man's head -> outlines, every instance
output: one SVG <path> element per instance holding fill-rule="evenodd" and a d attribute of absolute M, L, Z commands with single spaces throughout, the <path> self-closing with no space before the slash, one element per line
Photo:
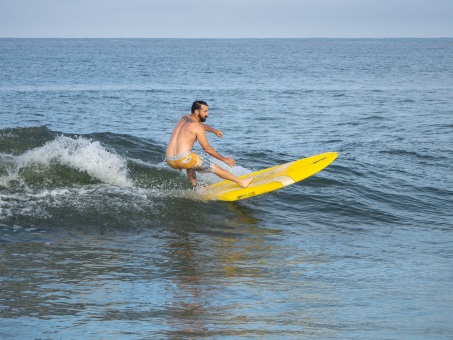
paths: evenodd
<path fill-rule="evenodd" d="M 206 102 L 202 101 L 196 101 L 192 103 L 191 113 L 197 115 L 200 119 L 201 122 L 205 122 L 208 115 L 208 105 Z"/>

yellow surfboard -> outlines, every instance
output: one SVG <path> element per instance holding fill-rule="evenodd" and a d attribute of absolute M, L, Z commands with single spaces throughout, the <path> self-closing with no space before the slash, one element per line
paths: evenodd
<path fill-rule="evenodd" d="M 255 172 L 245 175 L 239 177 L 243 178 L 249 176 L 253 176 L 253 181 L 246 189 L 233 182 L 226 180 L 208 186 L 199 192 L 208 200 L 236 201 L 270 192 L 298 182 L 311 176 L 323 169 L 333 162 L 338 155 L 338 152 L 327 152 L 280 165 Z"/>

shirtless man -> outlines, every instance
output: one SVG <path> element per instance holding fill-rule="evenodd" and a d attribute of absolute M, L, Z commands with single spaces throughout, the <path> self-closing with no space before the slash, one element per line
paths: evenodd
<path fill-rule="evenodd" d="M 213 157 L 217 158 L 231 167 L 235 166 L 236 162 L 231 156 L 225 157 L 221 155 L 213 148 L 209 145 L 206 135 L 206 131 L 214 133 L 217 137 L 223 137 L 222 132 L 203 124 L 206 120 L 208 116 L 208 104 L 203 101 L 195 101 L 192 105 L 191 114 L 183 116 L 176 125 L 170 138 L 166 151 L 166 161 L 171 168 L 178 169 L 186 169 L 189 180 L 195 189 L 196 183 L 196 171 L 207 172 L 211 172 L 224 179 L 233 181 L 243 187 L 247 187 L 252 182 L 252 176 L 242 179 L 223 169 L 216 164 L 205 159 L 191 151 L 194 144 L 197 140 L 206 153 Z"/>

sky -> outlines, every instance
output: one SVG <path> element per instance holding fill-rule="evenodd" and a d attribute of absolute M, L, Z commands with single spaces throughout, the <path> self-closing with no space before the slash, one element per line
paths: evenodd
<path fill-rule="evenodd" d="M 453 37 L 453 0 L 0 0 L 0 38 L 338 38 Z"/>

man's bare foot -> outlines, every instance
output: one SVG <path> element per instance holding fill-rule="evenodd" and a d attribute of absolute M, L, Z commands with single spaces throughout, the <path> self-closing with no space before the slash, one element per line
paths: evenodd
<path fill-rule="evenodd" d="M 249 176 L 244 179 L 242 179 L 240 185 L 244 188 L 248 187 L 253 180 L 253 177 Z"/>

